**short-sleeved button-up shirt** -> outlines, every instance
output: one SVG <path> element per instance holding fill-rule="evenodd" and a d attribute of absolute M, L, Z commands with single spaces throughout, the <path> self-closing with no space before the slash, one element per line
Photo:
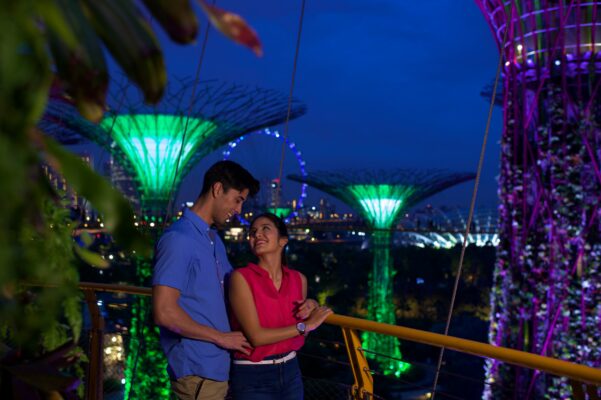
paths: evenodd
<path fill-rule="evenodd" d="M 224 281 L 233 269 L 227 259 L 225 248 L 216 231 L 191 210 L 185 209 L 182 217 L 168 228 L 158 242 L 155 254 L 153 285 L 162 285 L 171 287 L 180 291 L 178 304 L 196 322 L 223 332 L 230 332 L 230 327 L 227 315 L 224 294 Z M 230 355 L 227 351 L 209 342 L 186 338 L 161 326 L 161 344 L 168 360 L 168 371 L 171 379 L 178 379 L 184 376 L 194 375 L 219 381 L 227 381 L 229 376 Z"/>

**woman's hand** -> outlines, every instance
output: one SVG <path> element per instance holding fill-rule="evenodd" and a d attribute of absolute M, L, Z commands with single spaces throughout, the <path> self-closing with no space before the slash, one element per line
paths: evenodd
<path fill-rule="evenodd" d="M 306 328 L 307 333 L 316 329 L 324 322 L 327 317 L 334 313 L 329 307 L 324 306 L 320 306 L 313 310 L 313 311 L 309 317 L 305 322 Z"/>
<path fill-rule="evenodd" d="M 296 310 L 295 316 L 299 319 L 303 320 L 307 319 L 314 310 L 319 307 L 319 303 L 313 299 L 306 299 L 302 300 L 298 300 L 294 301 Z"/>

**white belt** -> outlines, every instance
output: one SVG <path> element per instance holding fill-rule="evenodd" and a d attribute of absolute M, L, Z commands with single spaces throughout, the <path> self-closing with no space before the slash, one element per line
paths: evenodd
<path fill-rule="evenodd" d="M 284 363 L 296 357 L 296 351 L 292 351 L 283 357 L 275 359 L 262 360 L 257 362 L 254 362 L 249 360 L 239 359 L 233 360 L 233 363 L 239 365 L 272 365 Z"/>

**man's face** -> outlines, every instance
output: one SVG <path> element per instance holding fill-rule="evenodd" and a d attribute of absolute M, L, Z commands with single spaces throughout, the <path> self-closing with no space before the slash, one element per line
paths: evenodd
<path fill-rule="evenodd" d="M 224 192 L 222 185 L 220 190 L 216 191 L 215 209 L 213 215 L 213 222 L 218 225 L 223 225 L 235 215 L 241 213 L 242 205 L 247 198 L 249 193 L 249 189 L 244 189 L 240 191 L 234 188 L 231 188 Z"/>

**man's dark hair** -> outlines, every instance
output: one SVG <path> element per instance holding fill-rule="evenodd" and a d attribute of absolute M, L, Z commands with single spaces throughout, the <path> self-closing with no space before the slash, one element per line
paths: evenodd
<path fill-rule="evenodd" d="M 233 161 L 226 160 L 224 161 L 220 161 L 212 165 L 206 172 L 204 176 L 203 185 L 201 192 L 199 196 L 202 196 L 210 191 L 212 187 L 215 183 L 220 182 L 223 186 L 225 192 L 232 188 L 241 191 L 248 188 L 250 197 L 254 196 L 259 190 L 259 183 L 245 168 Z"/>

